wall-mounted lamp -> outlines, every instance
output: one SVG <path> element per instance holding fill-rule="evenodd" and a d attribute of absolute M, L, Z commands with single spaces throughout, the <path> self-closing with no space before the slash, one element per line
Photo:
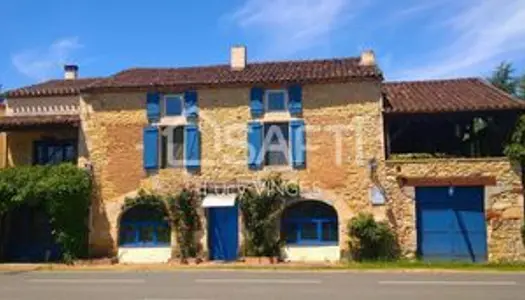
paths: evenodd
<path fill-rule="evenodd" d="M 376 175 L 375 174 L 377 170 L 378 164 L 376 158 L 371 158 L 370 160 L 369 158 L 368 165 L 370 176 Z"/>
<path fill-rule="evenodd" d="M 84 169 L 91 177 L 93 174 L 93 165 L 90 161 L 84 163 Z"/>

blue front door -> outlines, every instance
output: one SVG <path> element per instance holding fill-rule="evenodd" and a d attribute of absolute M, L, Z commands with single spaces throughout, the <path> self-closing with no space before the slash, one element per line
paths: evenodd
<path fill-rule="evenodd" d="M 479 262 L 487 259 L 486 225 L 484 212 L 483 187 L 417 187 L 416 192 L 416 208 L 418 247 L 418 254 L 425 260 L 455 260 Z"/>
<path fill-rule="evenodd" d="M 209 241 L 210 259 L 215 260 L 233 261 L 237 259 L 238 251 L 238 209 L 236 205 L 231 207 L 211 207 L 208 211 L 208 233 Z"/>

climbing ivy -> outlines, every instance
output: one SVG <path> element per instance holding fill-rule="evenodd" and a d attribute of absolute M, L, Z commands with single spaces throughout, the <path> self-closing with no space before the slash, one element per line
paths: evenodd
<path fill-rule="evenodd" d="M 255 185 L 246 188 L 239 194 L 238 198 L 243 219 L 243 234 L 244 240 L 242 252 L 246 256 L 260 256 L 277 257 L 281 256 L 281 249 L 283 245 L 278 226 L 278 221 L 285 206 L 287 200 L 296 197 L 299 193 L 299 185 L 284 181 L 280 174 L 273 174 L 263 180 L 262 189 Z"/>
<path fill-rule="evenodd" d="M 187 258 L 196 257 L 200 254 L 201 250 L 200 244 L 197 239 L 197 233 L 202 229 L 201 220 L 197 210 L 200 205 L 201 197 L 196 188 L 192 186 L 182 187 L 180 192 L 177 194 L 168 195 L 167 202 L 169 203 L 173 218 L 172 221 L 172 225 L 177 233 L 177 246 L 178 254 L 182 262 L 186 262 Z"/>
<path fill-rule="evenodd" d="M 87 241 L 88 229 L 87 222 L 91 192 L 91 182 L 89 174 L 85 171 L 71 164 L 62 164 L 53 166 L 21 166 L 0 170 L 0 215 L 8 213 L 15 208 L 23 204 L 35 205 L 40 204 L 44 208 L 50 219 L 53 237 L 56 243 L 62 247 L 63 261 L 70 262 L 77 257 L 85 257 L 87 253 Z"/>

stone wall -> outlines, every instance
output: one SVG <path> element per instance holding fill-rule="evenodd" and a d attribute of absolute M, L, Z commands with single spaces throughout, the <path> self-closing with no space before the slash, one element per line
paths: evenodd
<path fill-rule="evenodd" d="M 146 93 L 94 94 L 84 98 L 80 106 L 83 130 L 87 149 L 82 156 L 93 164 L 97 189 L 97 199 L 93 205 L 91 247 L 94 255 L 114 254 L 116 250 L 119 211 L 126 195 L 132 195 L 138 188 L 172 191 L 185 182 L 226 182 L 234 180 L 248 181 L 262 178 L 275 171 L 283 173 L 285 178 L 299 182 L 311 197 L 322 199 L 335 207 L 339 215 L 340 225 L 340 247 L 346 247 L 346 223 L 358 211 L 379 211 L 383 208 L 373 208 L 369 203 L 368 189 L 372 185 L 368 172 L 368 160 L 372 158 L 383 161 L 382 125 L 379 82 L 361 82 L 357 83 L 308 85 L 303 87 L 303 117 L 307 126 L 307 167 L 303 170 L 295 170 L 285 167 L 252 171 L 247 168 L 247 122 L 251 120 L 249 105 L 250 88 L 198 89 L 200 116 L 202 169 L 196 174 L 190 174 L 183 169 L 163 169 L 153 174 L 146 174 L 142 166 L 142 128 L 147 125 L 145 107 Z M 284 115 L 266 114 L 263 121 L 280 120 L 289 120 L 290 116 Z M 336 149 L 340 144 L 341 151 L 336 156 Z"/>
<path fill-rule="evenodd" d="M 388 195 L 387 210 L 386 216 L 397 232 L 405 256 L 412 257 L 416 254 L 417 244 L 415 214 L 415 187 L 402 187 L 398 182 L 397 177 L 465 177 L 478 178 L 482 176 L 495 176 L 497 181 L 496 186 L 485 186 L 485 211 L 487 219 L 487 236 L 489 261 L 525 259 L 525 253 L 520 234 L 520 228 L 523 221 L 523 198 L 521 194 L 521 188 L 519 171 L 504 158 L 495 158 L 493 159 L 451 159 L 396 161 L 386 161 L 381 181 Z"/>

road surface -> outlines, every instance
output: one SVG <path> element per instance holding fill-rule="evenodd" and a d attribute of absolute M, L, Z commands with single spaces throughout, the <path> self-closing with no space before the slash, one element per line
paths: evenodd
<path fill-rule="evenodd" d="M 210 300 L 214 299 L 235 300 L 247 299 L 254 300 L 286 299 L 319 300 L 355 299 L 359 300 L 374 299 L 405 300 L 418 299 L 430 300 L 507 299 L 511 300 L 525 299 L 525 273 L 471 273 L 393 272 L 308 272 L 260 271 L 216 271 L 197 270 L 191 271 L 157 272 L 63 272 L 58 271 L 44 272 L 0 272 L 0 299 L 5 300 L 43 299 L 106 300 Z"/>

